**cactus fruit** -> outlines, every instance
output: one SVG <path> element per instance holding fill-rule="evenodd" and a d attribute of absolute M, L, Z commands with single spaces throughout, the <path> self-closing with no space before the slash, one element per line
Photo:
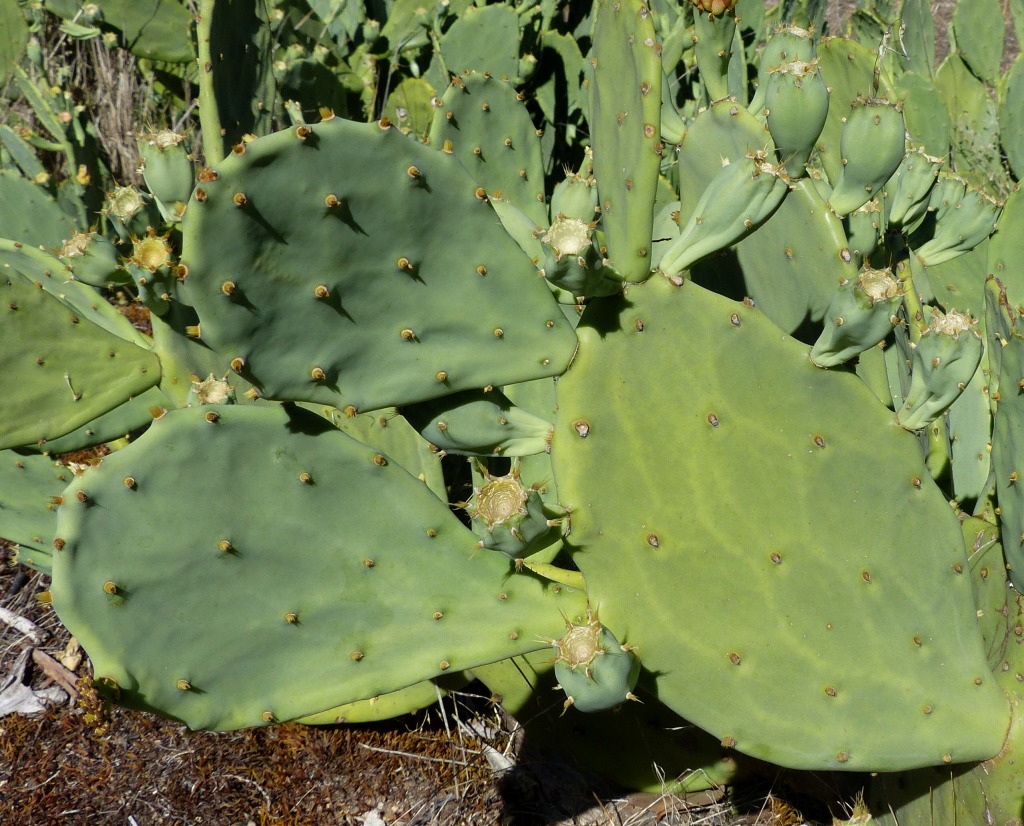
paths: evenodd
<path fill-rule="evenodd" d="M 953 309 L 946 313 L 932 307 L 932 318 L 920 339 L 912 344 L 912 378 L 905 402 L 897 413 L 897 423 L 907 430 L 920 430 L 936 419 L 961 395 L 977 369 L 983 350 L 981 334 L 976 330 L 977 321 L 969 316 Z"/>
<path fill-rule="evenodd" d="M 810 356 L 811 361 L 821 367 L 835 367 L 876 345 L 888 336 L 898 321 L 897 314 L 903 298 L 902 284 L 888 270 L 863 269 L 854 282 L 843 281 L 826 314 L 824 329 L 812 348 Z"/>
<path fill-rule="evenodd" d="M 733 11 L 736 4 L 736 0 L 689 0 L 695 9 L 699 12 L 713 16 L 719 16 Z"/>
<path fill-rule="evenodd" d="M 924 150 L 918 147 L 908 152 L 887 185 L 885 204 L 887 221 L 895 227 L 905 228 L 909 233 L 916 229 L 926 214 L 932 190 L 945 159 L 927 154 Z"/>
<path fill-rule="evenodd" d="M 815 42 L 812 32 L 805 28 L 792 25 L 784 25 L 775 29 L 762 51 L 758 71 L 758 84 L 748 110 L 753 114 L 759 114 L 765 107 L 769 77 L 783 64 L 800 63 L 810 64 L 815 58 Z"/>
<path fill-rule="evenodd" d="M 678 276 L 702 258 L 739 241 L 767 220 L 780 205 L 788 190 L 788 178 L 782 168 L 769 162 L 763 152 L 750 152 L 745 157 L 725 165 L 708 186 L 684 229 L 663 254 L 659 268 L 661 273 L 671 278 Z"/>
<path fill-rule="evenodd" d="M 926 266 L 933 266 L 963 255 L 976 247 L 993 232 L 1002 209 L 1003 204 L 981 190 L 964 182 L 956 181 L 954 185 L 954 193 L 937 205 L 933 236 L 914 251 L 920 261 Z M 946 194 L 947 190 L 941 183 L 933 189 L 933 194 L 939 195 Z M 948 175 L 945 180 L 954 181 L 954 176 Z"/>
<path fill-rule="evenodd" d="M 905 127 L 901 107 L 886 100 L 874 98 L 858 98 L 854 103 L 842 132 L 840 143 L 842 167 L 829 201 L 830 208 L 839 215 L 845 215 L 855 210 L 873 197 L 897 169 L 905 154 Z"/>
<path fill-rule="evenodd" d="M 826 121 L 829 105 L 829 95 L 815 60 L 809 62 L 799 61 L 785 62 L 770 70 L 766 83 L 765 101 L 767 123 L 782 164 L 790 177 L 799 179 L 804 173 L 804 168 Z"/>
<path fill-rule="evenodd" d="M 500 552 L 518 561 L 557 542 L 562 532 L 562 520 L 551 518 L 547 512 L 542 498 L 536 487 L 526 487 L 521 483 L 519 466 L 515 464 L 507 475 L 495 477 L 482 468 L 485 483 L 474 491 L 473 496 L 466 507 L 472 521 L 473 530 L 480 538 L 479 547 Z"/>
<path fill-rule="evenodd" d="M 595 613 L 588 609 L 586 621 L 579 624 L 566 620 L 566 634 L 550 643 L 556 650 L 554 665 L 559 686 L 566 694 L 564 709 L 571 707 L 583 712 L 596 712 L 613 708 L 628 700 L 638 700 L 633 692 L 639 676 L 640 662 L 629 646 L 621 645 L 610 631 L 602 625 Z"/>

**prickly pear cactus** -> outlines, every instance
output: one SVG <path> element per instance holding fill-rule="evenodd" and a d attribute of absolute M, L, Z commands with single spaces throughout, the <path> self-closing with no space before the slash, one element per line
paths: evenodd
<path fill-rule="evenodd" d="M 35 23 L 63 14 L 65 37 L 123 38 L 141 56 L 198 63 L 159 69 L 163 88 L 198 88 L 198 108 L 137 129 L 145 188 L 119 185 L 84 99 L 29 40 L 7 69 L 19 96 L 0 130 L 0 371 L 0 536 L 20 542 L 19 559 L 52 573 L 54 606 L 85 647 L 109 696 L 206 728 L 375 720 L 414 709 L 481 678 L 534 736 L 632 787 L 683 792 L 733 783 L 760 760 L 792 768 L 886 773 L 867 790 L 869 807 L 902 823 L 1019 818 L 1017 607 L 1006 581 L 1022 585 L 1021 328 L 1020 60 L 1002 77 L 1005 16 L 984 3 L 958 2 L 949 57 L 935 67 L 935 23 L 925 0 L 870 0 L 839 27 L 818 0 L 663 3 L 605 0 L 576 7 L 397 3 L 312 3 L 300 23 L 291 9 L 201 0 L 191 25 L 180 3 L 153 12 L 119 1 L 82 13 L 63 2 L 25 10 Z M 97 466 L 63 470 L 48 453 L 104 443 L 113 451 Z"/>

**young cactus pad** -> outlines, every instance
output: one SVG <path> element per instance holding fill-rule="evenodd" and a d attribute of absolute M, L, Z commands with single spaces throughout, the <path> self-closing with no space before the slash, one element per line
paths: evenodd
<path fill-rule="evenodd" d="M 544 639 L 560 632 L 563 617 L 585 613 L 584 596 L 525 574 L 511 574 L 505 557 L 476 551 L 477 539 L 426 486 L 384 455 L 334 429 L 325 420 L 291 406 L 210 406 L 166 412 L 140 440 L 108 457 L 69 486 L 58 514 L 53 600 L 59 616 L 92 657 L 96 676 L 118 685 L 120 702 L 161 712 L 200 729 L 230 729 L 292 719 L 397 690 L 429 678 L 544 647 Z"/>
<path fill-rule="evenodd" d="M 1010 710 L 989 672 L 976 615 L 962 534 L 956 518 L 923 464 L 916 438 L 895 426 L 891 413 L 856 376 L 817 369 L 807 358 L 807 348 L 783 334 L 758 311 L 711 293 L 688 281 L 678 289 L 662 278 L 629 289 L 625 298 L 591 302 L 579 326 L 580 353 L 557 385 L 560 421 L 552 441 L 552 460 L 561 502 L 570 512 L 570 543 L 602 621 L 635 646 L 647 670 L 657 675 L 657 697 L 681 715 L 747 754 L 793 768 L 887 770 L 987 758 L 999 751 Z M 630 467 L 629 475 L 608 474 L 614 467 Z"/>
<path fill-rule="evenodd" d="M 222 356 L 224 371 L 229 365 L 268 397 L 322 402 L 341 409 L 368 410 L 439 397 L 455 391 L 501 385 L 561 373 L 575 349 L 575 338 L 531 261 L 503 229 L 484 192 L 455 158 L 409 139 L 387 123 L 361 124 L 335 119 L 312 126 L 302 126 L 253 141 L 219 166 L 216 180 L 198 186 L 184 220 L 185 297 L 199 312 L 202 339 Z"/>
<path fill-rule="evenodd" d="M 626 281 L 643 281 L 650 273 L 650 254 L 656 190 L 663 146 L 660 140 L 661 87 L 663 74 L 660 45 L 656 38 L 653 15 L 647 5 L 637 0 L 599 0 L 595 5 L 591 64 L 593 75 L 590 85 L 590 116 L 594 171 L 596 178 L 610 263 Z"/>
<path fill-rule="evenodd" d="M 0 373 L 4 378 L 5 391 L 0 397 L 0 448 L 32 445 L 65 435 L 156 385 L 162 376 L 160 363 L 154 354 L 141 345 L 141 337 L 124 317 L 87 287 L 65 279 L 60 261 L 43 252 L 0 240 L 0 304 L 6 345 L 0 351 Z"/>

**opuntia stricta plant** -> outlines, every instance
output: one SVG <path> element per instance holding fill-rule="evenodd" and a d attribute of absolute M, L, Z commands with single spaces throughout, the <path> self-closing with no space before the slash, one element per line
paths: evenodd
<path fill-rule="evenodd" d="M 960 3 L 954 22 L 959 50 L 934 67 L 934 25 L 924 0 L 861 9 L 854 37 L 823 37 L 823 3 L 607 1 L 517 15 L 510 4 L 425 11 L 421 21 L 354 19 L 326 27 L 340 64 L 309 56 L 284 7 L 239 29 L 230 6 L 205 0 L 198 25 L 201 150 L 160 132 L 139 132 L 148 193 L 110 189 L 103 228 L 61 226 L 62 207 L 50 194 L 30 202 L 56 240 L 24 232 L 0 243 L 5 294 L 0 363 L 14 391 L 0 398 L 0 534 L 21 543 L 23 561 L 51 572 L 54 609 L 91 655 L 97 684 L 114 700 L 209 729 L 370 719 L 430 704 L 444 682 L 479 680 L 535 733 L 633 788 L 693 791 L 730 783 L 755 768 L 743 756 L 795 770 L 865 772 L 866 807 L 885 823 L 926 824 L 930 805 L 972 822 L 1009 822 L 1024 803 L 1015 775 L 1020 725 L 1019 623 L 1024 517 L 1020 223 L 1013 69 L 995 90 L 984 70 L 1003 46 L 972 3 Z M 152 336 L 138 332 L 100 298 L 108 286 L 130 290 L 150 309 Z M 48 454 L 112 442 L 104 461 L 71 479 Z M 374 86 L 374 54 L 409 69 L 394 87 Z M 103 239 L 94 258 L 60 245 L 76 231 Z"/>

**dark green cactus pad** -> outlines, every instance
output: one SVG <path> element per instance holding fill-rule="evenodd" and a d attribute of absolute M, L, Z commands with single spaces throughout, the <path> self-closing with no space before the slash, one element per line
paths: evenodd
<path fill-rule="evenodd" d="M 74 281 L 64 282 L 60 263 L 37 250 L 19 250 L 0 242 L 0 260 L 5 265 L 0 276 L 0 312 L 3 316 L 3 346 L 0 350 L 0 375 L 4 376 L 6 390 L 0 398 L 0 448 L 32 445 L 67 434 L 157 384 L 161 375 L 159 360 L 136 341 L 143 337 L 94 291 Z"/>
<path fill-rule="evenodd" d="M 652 13 L 641 0 L 599 0 L 595 5 L 588 120 L 590 124 L 594 174 L 597 184 L 609 262 L 625 281 L 642 281 L 649 276 L 654 207 L 663 145 L 660 140 L 661 89 L 663 71 Z"/>
<path fill-rule="evenodd" d="M 102 28 L 117 32 L 124 46 L 138 56 L 159 61 L 184 63 L 194 59 L 190 34 L 193 17 L 184 5 L 163 0 L 104 0 L 99 5 L 102 12 Z M 45 0 L 44 6 L 48 10 L 68 20 L 78 20 L 82 13 L 82 4 L 76 0 Z M 234 0 L 229 0 L 225 5 L 242 5 Z"/>
<path fill-rule="evenodd" d="M 975 610 L 961 529 L 940 490 L 931 483 L 914 437 L 895 428 L 892 415 L 856 376 L 813 368 L 804 346 L 788 338 L 760 313 L 687 283 L 679 289 L 659 280 L 629 290 L 624 300 L 593 302 L 579 327 L 580 353 L 557 386 L 561 421 L 553 437 L 552 456 L 562 504 L 571 512 L 569 540 L 595 610 L 623 643 L 633 645 L 645 668 L 656 674 L 659 700 L 743 752 L 788 767 L 883 771 L 989 757 L 998 751 L 1008 719 L 1007 702 L 990 677 Z"/>
<path fill-rule="evenodd" d="M 303 126 L 254 141 L 220 166 L 218 179 L 198 187 L 184 220 L 183 261 L 188 269 L 184 295 L 200 315 L 202 339 L 222 356 L 221 373 L 232 365 L 266 397 L 312 401 L 358 411 L 416 402 L 458 391 L 555 375 L 565 370 L 576 340 L 532 263 L 502 227 L 484 193 L 455 158 L 407 138 L 389 124 L 359 124 L 335 119 L 313 126 Z"/>
<path fill-rule="evenodd" d="M 650 675 L 642 674 L 636 692 L 642 701 L 623 704 L 618 709 L 593 713 L 582 720 L 578 712 L 563 713 L 563 695 L 555 692 L 554 651 L 548 649 L 474 668 L 472 673 L 502 700 L 502 706 L 523 726 L 531 742 L 571 756 L 572 760 L 628 788 L 651 793 L 686 794 L 726 785 L 737 776 L 742 759 L 705 732 L 701 731 L 660 702 L 652 690 Z"/>
<path fill-rule="evenodd" d="M 1024 330 L 1019 307 L 1012 306 L 1003 283 L 992 277 L 986 284 L 986 329 L 991 372 L 989 383 L 990 397 L 994 403 L 992 439 L 992 466 L 995 476 L 995 486 L 999 507 L 999 519 L 1003 535 L 1003 545 L 1011 580 L 1018 589 L 1024 587 L 1024 461 Z"/>
<path fill-rule="evenodd" d="M 1005 45 L 1005 20 L 1002 4 L 967 0 L 957 3 L 952 26 L 956 49 L 973 74 L 986 83 L 993 84 L 999 77 L 1001 60 Z"/>
<path fill-rule="evenodd" d="M 1011 168 L 1018 179 L 1024 176 L 1024 55 L 1018 55 L 1008 72 L 1000 81 L 1000 103 L 998 113 L 1001 144 Z"/>
<path fill-rule="evenodd" d="M 5 450 L 0 452 L 0 536 L 19 545 L 18 561 L 35 569 L 49 570 L 57 522 L 56 501 L 73 478 L 73 472 L 50 457 Z"/>
<path fill-rule="evenodd" d="M 488 72 L 495 77 L 511 81 L 515 80 L 519 69 L 518 45 L 520 40 L 519 17 L 514 8 L 504 3 L 480 7 L 471 5 L 461 14 L 439 40 L 441 57 L 446 75 L 451 74 L 460 75 L 467 71 Z M 431 74 L 437 70 L 432 63 Z"/>
<path fill-rule="evenodd" d="M 267 135 L 272 128 L 276 92 L 272 67 L 274 35 L 271 30 L 267 7 L 261 3 L 252 4 L 241 0 L 218 0 L 212 7 L 212 17 L 206 26 L 201 23 L 199 27 L 200 39 L 208 30 L 210 62 L 204 69 L 212 73 L 212 83 L 201 86 L 200 97 L 204 122 L 215 112 L 219 120 L 224 151 L 241 141 L 246 134 Z M 220 160 L 219 156 L 206 158 L 208 165 Z"/>
<path fill-rule="evenodd" d="M 547 210 L 544 197 L 544 180 L 540 141 L 521 95 L 506 81 L 475 72 L 453 78 L 433 112 L 429 143 L 434 147 L 454 154 L 490 197 L 507 201 L 539 225 L 547 224 Z"/>
<path fill-rule="evenodd" d="M 92 657 L 96 676 L 118 684 L 121 703 L 156 710 L 199 728 L 228 729 L 293 719 L 385 693 L 446 673 L 537 649 L 563 626 L 562 612 L 573 617 L 585 610 L 584 597 L 525 574 L 511 575 L 507 558 L 474 550 L 477 540 L 427 487 L 381 453 L 336 431 L 327 421 L 294 407 L 235 405 L 175 410 L 156 420 L 144 436 L 77 479 L 65 493 L 58 520 L 53 589 L 55 609 Z"/>
<path fill-rule="evenodd" d="M 906 72 L 898 77 L 895 83 L 896 93 L 899 99 L 903 101 L 905 124 L 910 141 L 923 147 L 928 154 L 937 157 L 947 157 L 950 146 L 951 121 L 942 96 L 931 77 L 912 72 Z"/>
<path fill-rule="evenodd" d="M 73 222 L 50 195 L 40 187 L 10 170 L 0 170 L 0 237 L 34 246 L 43 246 L 54 249 L 59 248 L 64 240 L 70 238 L 74 231 Z"/>

